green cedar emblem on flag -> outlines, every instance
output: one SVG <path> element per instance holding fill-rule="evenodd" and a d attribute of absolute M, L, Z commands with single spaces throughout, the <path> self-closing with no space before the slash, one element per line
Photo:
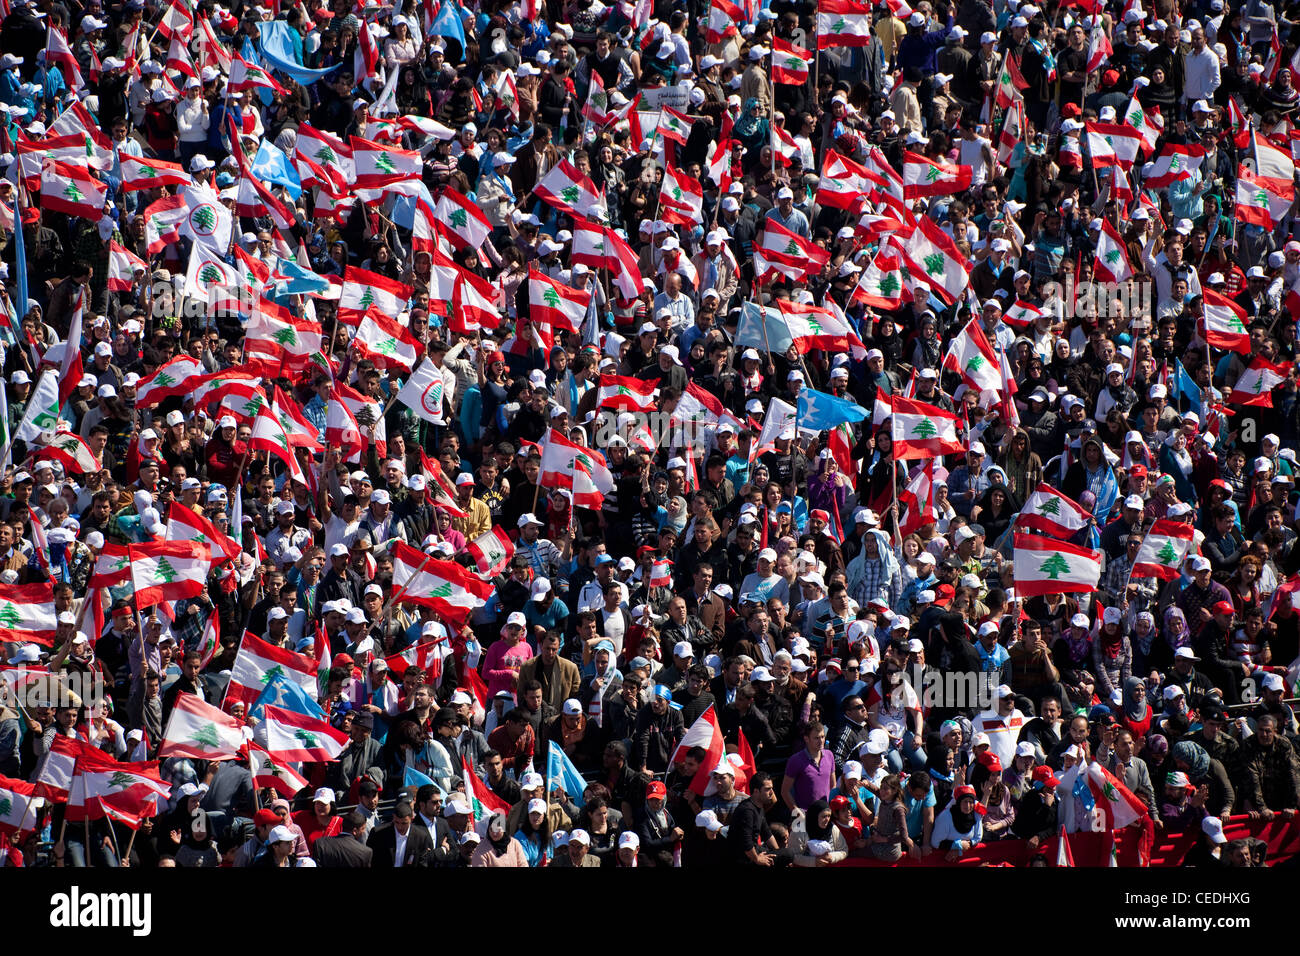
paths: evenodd
<path fill-rule="evenodd" d="M 924 257 L 923 263 L 926 273 L 932 275 L 942 275 L 944 271 L 944 256 L 940 253 L 932 253 Z"/>
<path fill-rule="evenodd" d="M 581 193 L 580 189 L 575 185 L 570 185 L 561 190 L 560 197 L 563 201 L 571 205 L 577 201 L 580 197 Z"/>
<path fill-rule="evenodd" d="M 1060 553 L 1053 553 L 1050 557 L 1041 564 L 1038 568 L 1039 572 L 1046 574 L 1052 580 L 1058 580 L 1061 573 L 1069 573 L 1070 567 L 1068 562 L 1062 557 Z"/>
<path fill-rule="evenodd" d="M 210 749 L 214 749 L 220 747 L 220 740 L 218 732 L 214 724 L 211 721 L 204 726 L 199 728 L 192 733 L 191 740 Z"/>
<path fill-rule="evenodd" d="M 375 166 L 384 172 L 392 174 L 396 172 L 396 168 L 388 152 L 384 151 L 379 153 L 375 160 Z"/>
<path fill-rule="evenodd" d="M 0 624 L 8 628 L 13 629 L 17 628 L 21 623 L 21 616 L 12 602 L 6 602 L 2 610 L 0 608 Z"/>
<path fill-rule="evenodd" d="M 924 439 L 929 439 L 938 434 L 937 428 L 929 418 L 923 418 L 912 430 L 912 437 Z"/>
<path fill-rule="evenodd" d="M 166 583 L 171 583 L 180 575 L 170 563 L 165 556 L 160 556 L 158 564 L 155 573 L 156 577 Z"/>
<path fill-rule="evenodd" d="M 1157 560 L 1163 565 L 1169 566 L 1176 562 L 1178 558 L 1177 552 L 1173 549 L 1167 540 L 1163 546 L 1156 554 Z"/>

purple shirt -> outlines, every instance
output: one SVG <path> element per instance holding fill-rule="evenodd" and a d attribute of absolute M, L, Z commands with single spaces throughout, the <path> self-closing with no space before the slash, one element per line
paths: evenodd
<path fill-rule="evenodd" d="M 792 788 L 792 797 L 799 808 L 806 811 L 813 802 L 819 799 L 829 799 L 832 775 L 834 770 L 834 756 L 828 749 L 823 748 L 819 757 L 819 765 L 815 764 L 805 748 L 800 750 L 790 757 L 785 767 L 785 776 L 793 781 Z"/>

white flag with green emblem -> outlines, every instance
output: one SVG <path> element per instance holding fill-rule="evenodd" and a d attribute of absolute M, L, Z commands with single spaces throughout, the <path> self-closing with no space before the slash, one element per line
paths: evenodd
<path fill-rule="evenodd" d="M 426 358 L 414 372 L 398 393 L 397 400 L 405 405 L 421 418 L 433 424 L 445 424 L 443 398 L 447 387 L 442 374 L 431 359 Z"/>
<path fill-rule="evenodd" d="M 245 741 L 243 729 L 237 720 L 193 694 L 181 693 L 177 697 L 169 718 L 158 753 L 159 759 L 175 756 L 207 760 L 222 760 L 235 758 Z"/>
<path fill-rule="evenodd" d="M 60 407 L 59 392 L 59 372 L 54 369 L 47 369 L 39 378 L 29 400 L 24 414 L 13 435 L 14 440 L 31 441 L 38 437 L 42 431 L 56 431 Z"/>

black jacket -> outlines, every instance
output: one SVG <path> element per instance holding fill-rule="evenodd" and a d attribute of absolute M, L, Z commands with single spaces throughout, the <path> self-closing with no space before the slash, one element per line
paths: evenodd
<path fill-rule="evenodd" d="M 314 858 L 320 868 L 371 868 L 374 853 L 370 847 L 363 844 L 349 833 L 339 836 L 321 837 L 316 840 L 312 852 Z"/>
<path fill-rule="evenodd" d="M 669 769 L 669 761 L 684 733 L 685 727 L 681 712 L 669 707 L 662 715 L 656 714 L 650 705 L 640 708 L 633 740 L 633 750 L 629 762 L 634 769 L 644 769 L 651 773 L 662 773 Z"/>
<path fill-rule="evenodd" d="M 434 847 L 427 829 L 413 822 L 407 835 L 402 867 L 428 867 L 433 859 Z M 372 867 L 377 868 L 395 868 L 396 833 L 392 822 L 373 829 L 369 838 L 368 846 L 373 852 Z"/>

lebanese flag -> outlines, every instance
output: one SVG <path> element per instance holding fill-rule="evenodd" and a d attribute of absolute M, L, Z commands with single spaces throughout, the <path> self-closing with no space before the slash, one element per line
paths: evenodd
<path fill-rule="evenodd" d="M 1254 137 L 1254 147 L 1256 162 L 1255 176 L 1267 190 L 1273 193 L 1291 198 L 1294 198 L 1294 185 L 1295 167 L 1294 160 L 1289 151 L 1278 148 L 1256 133 Z"/>
<path fill-rule="evenodd" d="M 345 187 L 355 179 L 355 167 L 352 148 L 340 138 L 329 132 L 316 129 L 306 124 L 299 126 L 295 148 L 295 156 L 305 157 L 328 173 L 330 178 L 336 189 Z"/>
<path fill-rule="evenodd" d="M 1126 123 L 1136 130 L 1142 142 L 1143 152 L 1148 155 L 1155 151 L 1156 145 L 1163 128 L 1150 120 L 1137 97 L 1133 96 L 1130 100 L 1125 116 Z"/>
<path fill-rule="evenodd" d="M 660 218 L 667 223 L 691 227 L 703 222 L 703 188 L 700 182 L 687 176 L 667 163 L 665 170 L 659 199 L 660 205 Z"/>
<path fill-rule="evenodd" d="M 356 326 L 360 324 L 368 309 L 374 306 L 385 315 L 395 317 L 404 310 L 413 293 L 412 287 L 373 272 L 349 265 L 345 268 L 341 295 L 338 306 L 338 319 L 345 324 Z"/>
<path fill-rule="evenodd" d="M 288 95 L 285 90 L 272 76 L 259 66 L 248 62 L 241 57 L 238 52 L 233 51 L 228 86 L 229 90 L 235 92 L 249 90 L 257 88 L 267 89 L 282 95 Z"/>
<path fill-rule="evenodd" d="M 1126 244 L 1109 220 L 1103 218 L 1100 232 L 1097 238 L 1097 245 L 1094 261 L 1094 271 L 1111 283 L 1118 283 L 1124 281 L 1133 275 L 1133 270 L 1128 257 Z"/>
<path fill-rule="evenodd" d="M 101 470 L 103 466 L 100 458 L 96 456 L 87 444 L 76 435 L 62 430 L 47 444 L 40 445 L 33 451 L 32 460 L 54 459 L 62 463 L 66 471 L 71 474 L 86 474 Z"/>
<path fill-rule="evenodd" d="M 268 704 L 263 708 L 263 719 L 255 731 L 255 737 L 271 755 L 293 762 L 315 761 L 322 762 L 336 760 L 349 741 L 349 737 L 323 720 L 283 708 Z"/>
<path fill-rule="evenodd" d="M 729 0 L 711 0 L 705 32 L 705 42 L 711 44 L 720 44 L 727 38 L 738 34 L 738 24 L 747 21 L 742 10 Z M 776 80 L 773 76 L 774 82 L 786 82 Z"/>
<path fill-rule="evenodd" d="M 604 268 L 609 258 L 609 253 L 604 238 L 603 227 L 584 219 L 575 219 L 572 224 L 573 241 L 572 246 L 571 261 L 575 264 L 581 263 L 594 270 Z"/>
<path fill-rule="evenodd" d="M 667 559 L 653 561 L 648 582 L 648 587 L 661 587 L 672 588 L 672 561 Z"/>
<path fill-rule="evenodd" d="M 686 145 L 694 123 L 688 116 L 666 106 L 662 108 L 658 132 L 663 138 L 684 147 Z"/>
<path fill-rule="evenodd" d="M 1016 520 L 1018 528 L 1064 540 L 1086 527 L 1092 515 L 1074 500 L 1064 495 L 1046 483 L 1040 483 L 1026 501 Z"/>
<path fill-rule="evenodd" d="M 613 119 L 609 109 L 609 98 L 603 80 L 598 72 L 592 71 L 590 75 L 590 82 L 587 98 L 582 107 L 582 114 L 584 118 L 598 128 L 603 127 Z"/>
<path fill-rule="evenodd" d="M 1294 366 L 1290 367 L 1273 363 L 1257 355 L 1247 369 L 1243 372 L 1234 386 L 1228 398 L 1228 404 L 1250 405 L 1273 408 L 1272 391 L 1291 377 Z"/>
<path fill-rule="evenodd" d="M 137 271 L 148 272 L 148 264 L 129 250 L 114 241 L 110 241 L 107 280 L 108 291 L 128 292 L 132 289 Z"/>
<path fill-rule="evenodd" d="M 474 559 L 481 575 L 492 576 L 498 574 L 507 567 L 514 553 L 514 545 L 502 526 L 498 525 L 467 544 L 466 552 Z"/>
<path fill-rule="evenodd" d="M 560 160 L 534 187 L 533 194 L 555 208 L 574 217 L 593 217 L 599 220 L 608 218 L 605 203 L 592 181 L 568 160 Z"/>
<path fill-rule="evenodd" d="M 826 155 L 815 201 L 820 205 L 855 211 L 860 209 L 865 196 L 873 187 L 873 178 L 865 167 L 830 149 Z"/>
<path fill-rule="evenodd" d="M 534 322 L 548 325 L 578 335 L 592 299 L 592 293 L 578 290 L 558 282 L 531 267 L 528 276 L 530 317 Z"/>
<path fill-rule="evenodd" d="M 1243 164 L 1239 167 L 1236 188 L 1236 217 L 1239 221 L 1271 230 L 1287 216 L 1294 202 L 1294 186 L 1289 186 L 1286 193 L 1280 194 L 1272 188 L 1278 181 L 1254 176 Z"/>
<path fill-rule="evenodd" d="M 477 206 L 455 189 L 447 186 L 433 208 L 433 220 L 443 226 L 443 233 L 456 249 L 479 249 L 492 231 L 492 226 Z"/>
<path fill-rule="evenodd" d="M 370 306 L 358 326 L 353 341 L 354 345 L 381 370 L 391 367 L 399 367 L 409 374 L 419 359 L 425 347 L 410 332 L 395 319 L 382 312 L 376 306 Z"/>
<path fill-rule="evenodd" d="M 147 159 L 121 154 L 122 191 L 133 191 L 169 185 L 193 185 L 192 179 L 180 164 L 154 159 Z"/>
<path fill-rule="evenodd" d="M 468 271 L 460 269 L 457 277 L 453 300 L 454 308 L 449 324 L 453 331 L 468 334 L 486 329 L 490 330 L 498 327 L 501 319 L 501 313 L 497 305 L 497 289 L 491 283 Z"/>
<path fill-rule="evenodd" d="M 201 636 L 197 648 L 186 646 L 185 651 L 196 650 L 201 654 L 200 669 L 206 668 L 215 656 L 216 652 L 220 646 L 218 629 L 219 617 L 219 612 L 214 610 Z"/>
<path fill-rule="evenodd" d="M 161 198 L 153 203 L 144 210 L 147 253 L 151 257 L 163 251 L 167 246 L 176 244 L 180 239 L 180 225 L 189 221 L 189 211 L 184 194 Z"/>
<path fill-rule="evenodd" d="M 697 718 L 685 732 L 669 762 L 670 766 L 674 765 L 683 760 L 690 749 L 697 746 L 702 747 L 707 751 L 707 755 L 689 785 L 689 790 L 703 797 L 711 781 L 712 771 L 725 756 L 725 746 L 714 705 L 710 704 L 708 708 Z"/>
<path fill-rule="evenodd" d="M 57 803 L 66 803 L 76 780 L 79 765 L 83 768 L 116 766 L 116 762 L 102 751 L 83 741 L 56 734 L 46 752 L 40 759 L 32 776 L 36 795 Z"/>
<path fill-rule="evenodd" d="M 214 559 L 223 558 L 230 561 L 237 559 L 242 550 L 239 544 L 223 532 L 216 528 L 208 518 L 176 502 L 172 502 L 168 514 L 166 541 L 192 542 L 210 548 Z"/>
<path fill-rule="evenodd" d="M 956 165 L 935 161 L 910 151 L 904 151 L 903 184 L 905 200 L 938 195 L 948 195 L 964 192 L 970 188 L 972 180 L 972 167 L 965 165 Z"/>
<path fill-rule="evenodd" d="M 642 380 L 637 378 L 601 374 L 599 380 L 598 405 L 603 408 L 610 408 L 622 411 L 651 411 L 655 406 L 658 390 L 654 380 Z"/>
<path fill-rule="evenodd" d="M 1018 59 L 1009 54 L 1004 57 L 1003 67 L 1000 73 L 994 99 L 994 106 L 998 109 L 1005 109 L 1014 102 L 1023 102 L 1023 91 L 1028 87 L 1028 83 L 1024 79 L 1019 69 Z"/>
<path fill-rule="evenodd" d="M 775 37 L 772 46 L 772 60 L 771 81 L 777 84 L 804 85 L 808 80 L 813 53 L 793 44 L 787 40 Z"/>
<path fill-rule="evenodd" d="M 951 342 L 943 360 L 943 369 L 958 373 L 969 387 L 982 395 L 986 392 L 1000 394 L 1002 386 L 999 359 L 977 318 L 972 318 Z"/>
<path fill-rule="evenodd" d="M 860 360 L 865 358 L 867 350 L 846 319 L 836 313 L 837 309 L 825 308 L 782 300 L 777 300 L 778 307 L 784 318 L 797 351 L 802 355 L 817 350 L 830 353 L 851 351 L 855 359 Z M 833 300 L 827 297 L 828 306 L 833 305 Z"/>
<path fill-rule="evenodd" d="M 234 718 L 190 693 L 181 693 L 177 697 L 169 718 L 158 752 L 159 760 L 174 756 L 205 760 L 223 760 L 236 758 L 245 741 L 241 724 Z"/>
<path fill-rule="evenodd" d="M 29 642 L 51 648 L 57 631 L 57 615 L 55 609 L 52 582 L 21 585 L 0 585 L 0 641 L 16 643 Z"/>
<path fill-rule="evenodd" d="M 538 480 L 542 486 L 570 489 L 575 506 L 599 509 L 605 495 L 613 492 L 614 479 L 606 464 L 594 451 L 572 441 L 552 427 L 545 435 L 541 443 L 541 469 Z"/>
<path fill-rule="evenodd" d="M 59 383 L 58 394 L 60 406 L 67 402 L 75 391 L 83 375 L 83 365 L 81 349 L 86 291 L 79 289 L 70 322 L 67 340 L 59 345 L 62 350 L 59 362 Z M 52 346 L 44 355 L 45 361 L 53 361 L 56 354 Z"/>
<path fill-rule="evenodd" d="M 135 387 L 135 406 L 139 408 L 150 408 L 169 398 L 174 398 L 190 393 L 195 384 L 194 380 L 203 374 L 203 367 L 198 360 L 186 355 L 179 355 L 167 363 L 157 368 L 153 374 L 145 377 Z"/>
<path fill-rule="evenodd" d="M 1074 868 L 1075 864 L 1065 826 L 1061 825 L 1058 837 L 1057 852 L 1055 866 L 1061 868 Z"/>
<path fill-rule="evenodd" d="M 443 658 L 446 645 L 446 639 L 439 639 L 408 647 L 397 653 L 384 658 L 388 666 L 390 674 L 395 676 L 400 680 L 409 667 L 419 667 L 426 672 L 425 682 L 431 685 L 436 684 L 441 675 Z"/>
<path fill-rule="evenodd" d="M 1153 161 L 1153 169 L 1150 175 L 1144 176 L 1142 186 L 1147 189 L 1160 190 L 1179 180 L 1190 178 L 1193 171 L 1199 167 L 1205 155 L 1204 149 L 1198 146 L 1166 142 L 1163 148 Z"/>
<path fill-rule="evenodd" d="M 961 419 L 936 406 L 900 396 L 878 395 L 872 421 L 892 420 L 892 433 L 895 460 L 923 459 L 964 452 L 967 444 L 960 437 Z"/>
<path fill-rule="evenodd" d="M 327 405 L 327 417 L 325 435 L 327 445 L 336 448 L 341 458 L 346 461 L 357 459 L 365 449 L 367 444 L 361 432 L 359 424 L 352 411 L 335 396 L 331 396 Z"/>
<path fill-rule="evenodd" d="M 1180 568 L 1192 550 L 1194 530 L 1193 525 L 1171 520 L 1161 519 L 1155 521 L 1146 534 L 1135 558 L 1131 574 L 1135 576 L 1156 577 L 1168 581 L 1180 577 Z"/>
<path fill-rule="evenodd" d="M 912 298 L 904 280 L 899 255 L 886 255 L 882 252 L 877 253 L 863 272 L 852 294 L 852 301 L 884 310 L 893 310 L 899 308 L 903 302 Z"/>
<path fill-rule="evenodd" d="M 1124 209 L 1131 203 L 1134 197 L 1131 184 L 1128 176 L 1120 165 L 1111 168 L 1110 176 L 1111 182 L 1111 195 L 1116 201 L 1124 203 Z"/>
<path fill-rule="evenodd" d="M 468 517 L 467 513 L 458 505 L 454 483 L 446 475 L 438 462 L 428 458 L 422 447 L 420 451 L 421 469 L 427 484 L 426 493 L 434 507 L 441 508 L 454 517 Z"/>
<path fill-rule="evenodd" d="M 1085 73 L 1093 73 L 1114 54 L 1112 46 L 1100 16 L 1093 16 L 1094 21 L 1089 40 L 1087 51 L 1088 58 Z"/>
<path fill-rule="evenodd" d="M 841 47 L 860 47 L 869 45 L 873 35 L 871 24 L 872 5 L 868 2 L 860 3 L 849 0 L 823 0 L 817 7 L 817 50 Z"/>
<path fill-rule="evenodd" d="M 157 33 L 169 40 L 176 38 L 186 43 L 191 39 L 194 28 L 194 20 L 186 5 L 175 1 L 169 5 L 157 27 Z"/>
<path fill-rule="evenodd" d="M 106 767 L 78 771 L 83 789 L 80 806 L 84 812 L 82 819 L 97 819 L 106 817 L 135 829 L 139 826 L 140 818 L 157 816 L 159 800 L 167 800 L 171 794 L 171 787 L 162 781 L 159 772 L 159 764 L 157 760 L 132 763 L 116 763 Z M 68 810 L 68 820 L 73 821 L 77 804 L 70 798 Z"/>
<path fill-rule="evenodd" d="M 903 248 L 903 253 L 911 266 L 913 278 L 922 280 L 942 299 L 950 304 L 955 303 L 961 294 L 969 285 L 969 262 L 958 250 L 953 239 L 945 233 L 927 215 L 918 218 L 918 227 L 908 238 Z"/>
<path fill-rule="evenodd" d="M 1210 346 L 1244 354 L 1251 354 L 1251 345 L 1249 335 L 1244 325 L 1245 311 L 1230 299 L 1210 289 L 1203 289 L 1203 318 L 1199 325 L 1201 333 Z"/>
<path fill-rule="evenodd" d="M 242 701 L 249 708 L 264 690 L 273 673 L 285 676 L 315 699 L 318 692 L 316 662 L 311 658 L 268 643 L 245 631 L 232 668 L 230 679 L 221 709 L 228 712 L 233 702 Z"/>
<path fill-rule="evenodd" d="M 307 476 L 303 471 L 293 450 L 294 442 L 278 417 L 267 408 L 263 408 L 254 421 L 249 443 L 250 450 L 264 450 L 276 456 L 285 466 L 291 478 L 308 485 Z"/>
<path fill-rule="evenodd" d="M 462 779 L 465 783 L 466 795 L 469 799 L 472 820 L 475 825 L 495 814 L 508 814 L 511 808 L 509 804 L 494 793 L 474 771 L 472 763 L 462 754 L 461 758 L 462 768 Z"/>
<path fill-rule="evenodd" d="M 1023 598 L 1041 594 L 1078 593 L 1090 593 L 1096 590 L 1101 571 L 1101 555 L 1099 551 L 1028 533 L 1016 532 L 1014 536 L 1014 578 L 1017 597 Z"/>
<path fill-rule="evenodd" d="M 1144 828 L 1150 831 L 1151 823 L 1148 807 L 1119 780 L 1095 761 L 1085 761 L 1076 764 L 1060 775 L 1059 793 L 1073 794 L 1086 787 L 1097 809 L 1101 810 L 1104 818 L 1099 829 L 1112 832 L 1135 823 L 1143 823 Z M 1149 831 L 1143 842 L 1150 840 Z"/>
<path fill-rule="evenodd" d="M 392 598 L 394 604 L 409 602 L 433 608 L 436 612 L 459 622 L 464 620 L 471 611 L 483 606 L 495 591 L 494 586 L 480 580 L 463 566 L 453 561 L 434 559 L 404 542 L 394 541 L 390 548 L 394 566 L 393 583 L 397 589 Z"/>
<path fill-rule="evenodd" d="M 79 91 L 85 88 L 85 83 L 79 69 L 78 63 L 63 33 L 54 27 L 52 21 L 47 28 L 47 40 L 45 50 L 46 63 L 55 65 L 60 68 L 70 90 Z"/>
<path fill-rule="evenodd" d="M 292 799 L 300 792 L 310 786 L 309 782 L 295 771 L 288 762 L 280 761 L 255 741 L 249 741 L 247 749 L 250 769 L 254 784 L 258 789 L 267 788 L 273 789 L 283 798 Z"/>
<path fill-rule="evenodd" d="M 419 151 L 398 149 L 352 135 L 350 140 L 355 168 L 355 187 L 362 189 L 379 189 L 408 180 L 418 180 L 422 172 L 423 164 Z"/>
<path fill-rule="evenodd" d="M 126 546 L 129 554 L 137 606 L 143 608 L 158 604 L 197 596 L 205 591 L 212 560 L 208 547 L 191 542 L 154 541 Z"/>
<path fill-rule="evenodd" d="M 52 160 L 42 165 L 41 176 L 40 204 L 42 208 L 97 222 L 102 216 L 107 194 L 107 186 L 95 178 L 87 167 Z"/>
<path fill-rule="evenodd" d="M 723 406 L 720 400 L 714 395 L 695 383 L 688 381 L 685 389 L 674 408 L 670 418 L 672 424 L 691 422 L 697 427 L 714 428 L 724 421 L 731 423 L 738 431 L 744 427 L 744 423 Z"/>
<path fill-rule="evenodd" d="M 902 514 L 899 526 L 899 535 L 904 537 L 919 530 L 927 524 L 935 523 L 937 519 L 933 499 L 934 487 L 933 460 L 928 460 L 900 493 L 898 498 Z"/>
<path fill-rule="evenodd" d="M 607 266 L 611 272 L 611 277 L 624 299 L 634 299 L 642 293 L 642 280 L 640 274 L 639 261 L 637 255 L 628 244 L 611 229 L 605 227 L 604 232 L 605 245 L 612 251 L 607 258 Z"/>
<path fill-rule="evenodd" d="M 1041 309 L 1023 300 L 1018 300 L 1003 314 L 1003 321 L 1018 329 L 1024 329 L 1029 327 L 1041 316 L 1045 314 Z"/>
<path fill-rule="evenodd" d="M 36 799 L 36 785 L 25 781 L 0 776 L 0 834 L 22 833 L 35 830 L 38 819 L 38 812 L 40 805 Z"/>
<path fill-rule="evenodd" d="M 815 275 L 823 269 L 830 257 L 828 252 L 771 219 L 764 223 L 762 240 L 760 247 L 766 260 L 779 268 L 774 269 L 793 278 Z"/>
<path fill-rule="evenodd" d="M 1013 154 L 1016 147 L 1023 138 L 1025 127 L 1025 120 L 1023 100 L 1017 100 L 1011 104 L 1010 108 L 1006 111 L 1003 125 L 998 137 L 997 160 L 999 164 L 1006 165 Z"/>
<path fill-rule="evenodd" d="M 1141 135 L 1133 128 L 1120 124 L 1114 124 L 1086 121 L 1085 125 L 1089 151 L 1094 167 L 1099 168 L 1115 165 L 1119 165 L 1127 169 L 1136 161 L 1142 142 Z"/>

